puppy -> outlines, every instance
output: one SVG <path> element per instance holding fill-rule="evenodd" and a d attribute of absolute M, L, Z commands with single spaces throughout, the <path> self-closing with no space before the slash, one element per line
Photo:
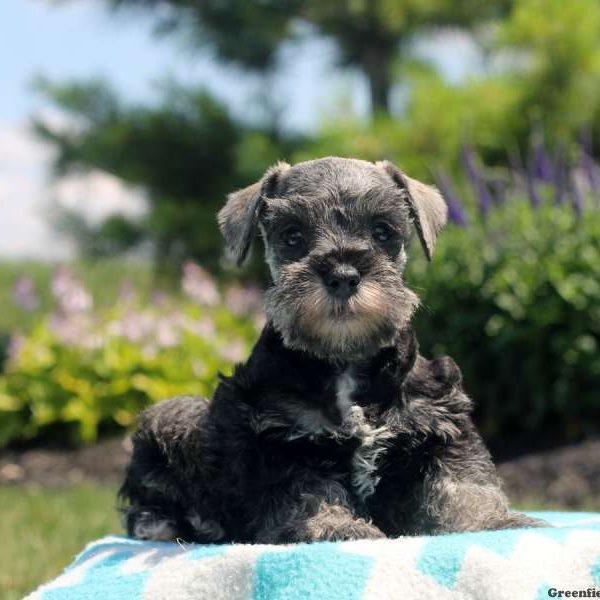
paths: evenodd
<path fill-rule="evenodd" d="M 238 265 L 246 258 L 252 239 L 260 229 L 273 282 L 264 296 L 267 323 L 247 362 L 238 366 L 231 377 L 222 377 L 212 401 L 193 397 L 174 398 L 145 410 L 133 439 L 134 451 L 121 490 L 128 533 L 135 538 L 158 540 L 182 539 L 203 543 L 241 542 L 278 543 L 355 539 L 533 526 L 541 523 L 509 509 L 492 461 L 471 420 L 472 401 L 463 392 L 460 370 L 448 356 L 430 361 L 422 357 L 410 321 L 419 301 L 403 280 L 407 242 L 414 227 L 427 257 L 431 260 L 438 233 L 446 222 L 446 205 L 436 189 L 410 178 L 389 162 L 376 163 L 331 157 L 290 166 L 282 162 L 270 168 L 259 182 L 230 195 L 218 219 L 229 250 Z"/>

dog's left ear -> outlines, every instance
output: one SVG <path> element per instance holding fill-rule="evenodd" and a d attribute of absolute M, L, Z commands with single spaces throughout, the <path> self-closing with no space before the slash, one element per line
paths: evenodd
<path fill-rule="evenodd" d="M 381 161 L 374 164 L 379 168 L 385 171 L 401 189 L 406 191 L 406 197 L 414 223 L 426 257 L 431 260 L 438 234 L 447 221 L 447 205 L 436 187 L 424 184 L 407 176 L 397 167 L 388 161 Z"/>
<path fill-rule="evenodd" d="M 247 257 L 251 243 L 256 234 L 260 213 L 264 198 L 270 196 L 283 173 L 289 169 L 290 165 L 284 162 L 279 162 L 269 168 L 258 182 L 228 195 L 226 204 L 219 212 L 217 218 L 220 230 L 225 240 L 229 253 L 237 266 L 241 266 Z"/>

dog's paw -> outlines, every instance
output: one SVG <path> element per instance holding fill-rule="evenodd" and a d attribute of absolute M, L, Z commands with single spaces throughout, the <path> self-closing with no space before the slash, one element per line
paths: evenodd
<path fill-rule="evenodd" d="M 387 537 L 378 527 L 365 519 L 353 516 L 350 512 L 339 506 L 329 506 L 307 522 L 306 531 L 311 541 L 339 541 L 363 539 L 379 539 Z"/>
<path fill-rule="evenodd" d="M 379 528 L 367 522 L 360 522 L 361 520 L 356 522 L 350 523 L 340 527 L 326 529 L 322 530 L 316 540 L 323 541 L 344 541 L 364 539 L 383 539 L 387 537 Z"/>

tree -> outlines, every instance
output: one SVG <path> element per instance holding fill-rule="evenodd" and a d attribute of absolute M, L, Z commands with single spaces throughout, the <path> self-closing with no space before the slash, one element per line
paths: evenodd
<path fill-rule="evenodd" d="M 269 164 L 279 159 L 296 160 L 331 154 L 371 159 L 392 158 L 414 175 L 427 178 L 438 165 L 450 170 L 458 168 L 463 145 L 468 144 L 496 168 L 507 164 L 507 150 L 518 148 L 524 161 L 528 159 L 531 126 L 534 122 L 561 153 L 586 125 L 597 142 L 589 146 L 598 152 L 600 113 L 600 5 L 597 1 L 529 0 L 465 0 L 459 3 L 433 0 L 103 0 L 115 6 L 155 10 L 158 30 L 190 34 L 198 44 L 209 46 L 221 59 L 267 75 L 277 68 L 278 48 L 310 25 L 316 34 L 329 36 L 337 42 L 341 64 L 359 66 L 369 79 L 374 106 L 387 110 L 394 62 L 403 62 L 399 70 L 410 91 L 398 119 L 381 109 L 370 122 L 359 119 L 332 120 L 312 139 L 298 139 L 267 122 L 256 126 L 234 119 L 225 107 L 201 89 L 166 84 L 161 100 L 154 106 L 126 106 L 105 83 L 95 82 L 56 85 L 45 82 L 39 87 L 48 98 L 75 118 L 66 130 L 38 120 L 37 131 L 58 148 L 57 175 L 73 169 L 100 169 L 147 190 L 150 206 L 149 216 L 139 225 L 113 217 L 92 232 L 78 219 L 65 220 L 83 249 L 95 254 L 122 250 L 150 240 L 159 265 L 177 264 L 187 256 L 217 267 L 220 244 L 214 216 L 226 193 L 255 181 Z M 412 38 L 436 24 L 470 27 L 493 16 L 501 17 L 485 38 L 490 58 L 501 52 L 503 69 L 493 69 L 459 84 L 450 83 L 432 68 L 406 60 Z"/>
<path fill-rule="evenodd" d="M 513 0 L 464 0 L 458 3 L 445 0 L 246 0 L 104 0 L 116 7 L 135 7 L 155 11 L 159 32 L 187 30 L 196 42 L 214 50 L 220 59 L 263 73 L 276 68 L 277 52 L 282 43 L 299 35 L 299 24 L 308 25 L 311 31 L 334 40 L 339 50 L 340 65 L 359 68 L 368 82 L 373 112 L 389 113 L 394 61 L 408 53 L 413 36 L 432 27 L 445 26 L 471 28 L 480 23 L 507 14 Z"/>
<path fill-rule="evenodd" d="M 522 103 L 518 110 L 525 112 L 538 119 L 550 135 L 563 141 L 573 137 L 573 132 L 600 122 L 600 4 L 595 0 L 579 0 L 575 2 L 564 2 L 560 0 L 519 0 L 509 19 L 503 23 L 499 33 L 498 45 L 519 57 L 513 69 L 515 75 L 512 84 L 522 92 Z"/>
<path fill-rule="evenodd" d="M 58 127 L 39 119 L 34 121 L 36 132 L 58 149 L 55 167 L 57 176 L 76 170 L 98 169 L 112 174 L 133 185 L 141 185 L 147 190 L 149 213 L 141 224 L 134 226 L 112 215 L 94 231 L 86 230 L 85 224 L 69 215 L 63 221 L 70 229 L 82 249 L 92 254 L 123 250 L 147 240 L 151 240 L 158 267 L 177 265 L 186 258 L 194 258 L 213 268 L 218 268 L 220 244 L 215 215 L 227 193 L 258 178 L 266 166 L 294 148 L 293 139 L 289 144 L 273 138 L 273 134 L 236 122 L 225 108 L 203 90 L 185 89 L 172 83 L 165 86 L 161 101 L 155 106 L 128 106 L 122 103 L 108 84 L 99 81 L 56 85 L 42 80 L 37 87 L 72 118 L 69 126 Z"/>

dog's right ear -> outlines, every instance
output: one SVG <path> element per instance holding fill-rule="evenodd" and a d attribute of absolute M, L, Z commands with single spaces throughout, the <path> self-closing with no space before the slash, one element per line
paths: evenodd
<path fill-rule="evenodd" d="M 445 201 L 435 186 L 427 185 L 406 175 L 396 166 L 388 161 L 379 161 L 374 164 L 387 173 L 396 184 L 400 188 L 406 192 L 406 198 L 424 252 L 428 260 L 431 260 L 438 233 L 446 223 L 448 209 Z"/>
<path fill-rule="evenodd" d="M 238 266 L 242 265 L 248 254 L 251 243 L 256 234 L 261 209 L 264 197 L 270 197 L 283 173 L 289 169 L 290 165 L 284 162 L 279 162 L 269 168 L 258 182 L 228 195 L 226 204 L 219 212 L 217 217 L 220 230 L 225 240 L 229 254 Z"/>

